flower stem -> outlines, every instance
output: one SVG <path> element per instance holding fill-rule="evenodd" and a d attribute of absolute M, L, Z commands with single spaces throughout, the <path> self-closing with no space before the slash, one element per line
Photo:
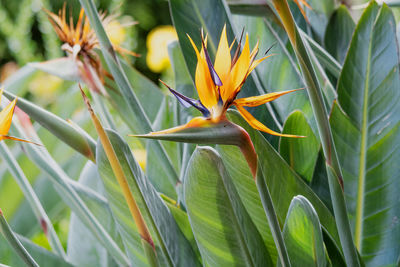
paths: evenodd
<path fill-rule="evenodd" d="M 279 223 L 273 204 L 272 199 L 262 172 L 261 167 L 259 167 L 257 172 L 256 181 L 257 186 L 263 207 L 266 214 L 272 235 L 277 249 L 280 262 L 282 267 L 287 267 L 291 266 L 289 258 L 280 227 Z"/>
<path fill-rule="evenodd" d="M 244 129 L 237 125 L 234 125 L 239 129 L 241 133 L 241 141 L 238 146 L 245 158 L 251 171 L 256 183 L 263 207 L 266 214 L 270 229 L 277 249 L 279 258 L 282 266 L 287 267 L 291 266 L 288 255 L 287 250 L 285 245 L 277 216 L 274 207 L 271 196 L 269 191 L 261 168 L 258 162 L 258 157 L 255 150 L 254 146 L 248 133 Z"/>
<path fill-rule="evenodd" d="M 334 144 L 333 138 L 328 118 L 328 113 L 325 107 L 324 102 L 318 81 L 309 56 L 307 52 L 303 41 L 294 20 L 288 5 L 287 0 L 272 0 L 273 5 L 279 15 L 294 50 L 307 86 L 308 93 L 313 111 L 317 124 L 328 171 L 328 177 L 332 202 L 337 226 L 345 260 L 348 266 L 360 266 L 360 264 L 354 244 L 349 223 L 346 205 L 343 193 L 343 186 L 341 169 Z"/>

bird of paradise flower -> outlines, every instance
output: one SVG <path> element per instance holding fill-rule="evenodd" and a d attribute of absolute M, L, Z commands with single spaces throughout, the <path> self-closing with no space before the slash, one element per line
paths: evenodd
<path fill-rule="evenodd" d="M 233 125 L 226 117 L 226 113 L 229 107 L 234 105 L 242 116 L 253 128 L 267 133 L 273 135 L 285 137 L 302 137 L 300 136 L 279 133 L 272 130 L 256 119 L 245 107 L 256 107 L 276 99 L 282 96 L 300 89 L 277 92 L 256 96 L 241 98 L 237 99 L 237 96 L 250 73 L 262 62 L 272 55 L 267 55 L 268 51 L 263 57 L 256 59 L 259 48 L 259 43 L 250 51 L 248 34 L 246 34 L 243 48 L 240 53 L 242 38 L 241 37 L 236 50 L 231 57 L 231 52 L 233 45 L 228 43 L 226 31 L 226 26 L 224 26 L 221 35 L 215 58 L 214 65 L 207 50 L 207 37 L 203 37 L 200 52 L 189 35 L 188 37 L 196 53 L 197 59 L 197 65 L 195 75 L 195 86 L 199 96 L 199 100 L 193 99 L 185 96 L 163 83 L 184 107 L 193 107 L 199 110 L 203 116 L 192 118 L 187 124 L 164 130 L 143 135 L 135 135 L 139 137 L 155 139 L 164 139 L 168 135 L 176 133 L 181 133 L 188 130 L 192 132 L 199 131 L 202 129 L 212 130 L 222 126 Z M 246 145 L 252 148 L 245 147 L 242 143 L 226 140 L 225 141 L 223 135 L 220 141 L 224 144 L 231 144 L 238 145 L 244 153 L 254 176 L 257 168 L 257 157 L 250 139 L 246 141 Z M 248 139 L 248 135 L 241 127 L 236 133 L 240 140 Z M 190 139 L 175 138 L 176 141 L 187 141 Z M 188 142 L 196 143 L 196 139 L 192 139 Z M 247 135 L 244 139 L 242 135 Z M 199 139 L 198 142 L 205 141 Z M 237 130 L 239 126 L 235 125 Z M 169 140 L 175 140 L 171 137 Z"/>
<path fill-rule="evenodd" d="M 49 11 L 45 10 L 54 29 L 58 37 L 63 44 L 61 47 L 67 53 L 68 57 L 65 57 L 40 63 L 34 63 L 33 66 L 55 75 L 60 76 L 58 72 L 54 70 L 55 66 L 63 66 L 62 78 L 72 80 L 85 82 L 93 91 L 107 95 L 103 85 L 105 85 L 105 77 L 112 79 L 112 75 L 105 70 L 102 65 L 98 54 L 95 49 L 99 47 L 99 43 L 94 31 L 90 26 L 88 18 L 85 16 L 84 9 L 81 8 L 78 19 L 74 26 L 72 17 L 67 18 L 66 11 L 66 6 L 65 2 L 63 8 L 56 14 Z M 123 56 L 129 55 L 136 56 L 140 55 L 122 47 L 121 44 L 124 38 L 119 35 L 124 34 L 123 28 L 136 24 L 136 22 L 129 22 L 125 24 L 121 24 L 116 20 L 117 14 L 107 15 L 104 11 L 100 15 L 101 21 L 112 43 L 114 49 Z M 65 71 L 66 67 L 69 71 Z"/>

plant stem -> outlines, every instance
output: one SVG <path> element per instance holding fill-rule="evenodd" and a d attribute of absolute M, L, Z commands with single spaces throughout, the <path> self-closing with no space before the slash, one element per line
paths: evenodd
<path fill-rule="evenodd" d="M 296 25 L 286 0 L 271 0 L 280 17 L 296 55 L 305 80 L 307 85 L 307 89 L 314 115 L 316 119 L 322 146 L 328 169 L 328 173 L 330 190 L 333 207 L 340 240 L 346 262 L 348 266 L 360 266 L 356 249 L 354 245 L 349 222 L 346 205 L 343 193 L 343 186 L 341 169 L 338 159 L 328 118 L 328 113 L 326 109 L 318 81 L 299 31 Z"/>
<path fill-rule="evenodd" d="M 257 171 L 256 182 L 259 193 L 264 210 L 266 214 L 272 235 L 277 249 L 280 262 L 283 267 L 287 267 L 291 266 L 289 258 L 285 244 L 283 238 L 279 223 L 273 204 L 272 199 L 262 172 L 261 167 L 259 167 Z"/>

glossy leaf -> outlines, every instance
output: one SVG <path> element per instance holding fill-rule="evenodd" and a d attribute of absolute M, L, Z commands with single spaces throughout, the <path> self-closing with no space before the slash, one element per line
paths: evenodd
<path fill-rule="evenodd" d="M 375 2 L 371 2 L 361 17 L 354 33 L 338 84 L 338 91 L 340 107 L 335 106 L 331 116 L 331 122 L 340 160 L 343 166 L 343 175 L 346 198 L 355 242 L 366 264 L 371 265 L 396 264 L 400 251 L 400 224 L 392 220 L 400 216 L 398 193 L 400 189 L 399 168 L 398 160 L 400 156 L 400 116 L 400 91 L 399 54 L 396 37 L 395 21 L 391 10 L 384 4 L 380 8 Z"/>
<path fill-rule="evenodd" d="M 324 41 L 327 51 L 342 64 L 343 64 L 349 47 L 353 32 L 354 32 L 355 24 L 346 6 L 341 5 L 332 15 L 328 24 L 325 35 Z"/>
<path fill-rule="evenodd" d="M 201 254 L 203 259 L 203 264 L 207 266 L 230 266 L 234 265 L 243 266 L 272 266 L 271 259 L 265 247 L 259 232 L 251 220 L 240 199 L 232 181 L 223 164 L 221 159 L 216 151 L 210 148 L 205 147 L 201 147 L 196 149 L 188 165 L 187 177 L 185 179 L 185 198 L 190 222 Z"/>
<path fill-rule="evenodd" d="M 337 246 L 340 245 L 334 219 L 331 213 L 322 202 L 300 177 L 296 174 L 259 132 L 251 128 L 237 112 L 231 111 L 228 114 L 229 119 L 243 127 L 249 134 L 252 140 L 259 158 L 259 163 L 261 166 L 270 191 L 279 220 L 283 224 L 291 199 L 295 196 L 300 194 L 306 197 L 312 204 L 316 210 L 323 226 L 326 232 Z M 227 169 L 231 176 L 237 188 L 243 188 L 238 191 L 241 199 L 248 199 L 244 201 L 246 209 L 248 204 L 254 197 L 253 192 L 257 192 L 257 188 L 249 184 L 249 179 L 253 180 L 248 167 L 242 155 L 238 149 L 232 146 L 219 146 L 218 150 L 220 151 L 224 162 L 228 167 Z M 255 211 L 251 212 L 249 211 L 250 215 L 254 218 L 258 217 Z M 260 222 L 258 229 L 263 228 Z"/>
<path fill-rule="evenodd" d="M 325 251 L 322 234 L 322 231 L 318 216 L 312 204 L 303 196 L 299 195 L 294 197 L 290 204 L 284 226 L 283 233 L 289 256 L 294 266 L 321 266 L 325 267 L 327 265 Z"/>
<path fill-rule="evenodd" d="M 196 266 L 199 264 L 195 255 L 189 243 L 179 228 L 174 219 L 154 188 L 145 177 L 140 167 L 134 158 L 129 147 L 118 134 L 110 130 L 106 130 L 107 134 L 114 149 L 119 161 L 128 180 L 128 184 L 131 191 L 134 196 L 149 229 L 156 246 L 158 257 L 162 261 L 164 266 Z M 110 165 L 100 143 L 99 142 L 97 152 L 97 159 L 99 171 L 105 187 L 112 211 L 119 226 L 119 230 L 123 241 L 132 263 L 138 266 L 146 266 L 146 261 L 142 247 L 141 240 L 131 216 L 121 190 L 115 178 Z"/>
<path fill-rule="evenodd" d="M 284 125 L 283 132 L 303 136 L 306 138 L 281 138 L 280 140 L 279 151 L 281 155 L 296 172 L 308 182 L 311 182 L 315 167 L 318 155 L 320 145 L 318 140 L 314 134 L 302 112 L 298 111 L 294 111 L 287 119 Z"/>

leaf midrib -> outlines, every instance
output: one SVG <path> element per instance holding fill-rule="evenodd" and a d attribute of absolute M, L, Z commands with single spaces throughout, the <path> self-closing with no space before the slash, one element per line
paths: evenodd
<path fill-rule="evenodd" d="M 356 210 L 355 233 L 355 243 L 358 250 L 361 251 L 361 235 L 363 228 L 363 219 L 365 188 L 366 165 L 367 151 L 367 146 L 368 140 L 367 136 L 368 108 L 369 88 L 369 84 L 371 68 L 372 41 L 374 37 L 373 31 L 375 26 L 376 19 L 380 16 L 378 14 L 371 28 L 370 33 L 371 31 L 368 47 L 367 68 L 366 72 L 364 88 L 363 107 L 362 115 L 361 138 L 360 152 L 359 173 L 358 180 L 357 197 Z"/>

